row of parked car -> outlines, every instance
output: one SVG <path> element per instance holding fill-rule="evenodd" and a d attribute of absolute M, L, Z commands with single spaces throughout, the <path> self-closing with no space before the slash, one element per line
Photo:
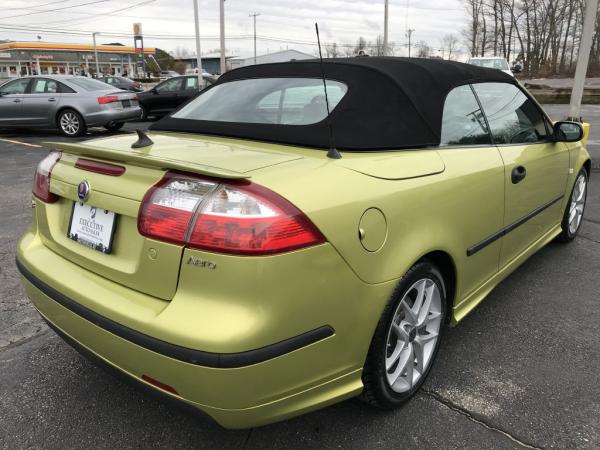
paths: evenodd
<path fill-rule="evenodd" d="M 214 83 L 216 78 L 208 74 L 203 75 L 204 86 L 199 86 L 197 75 L 189 75 L 170 78 L 147 90 L 139 83 L 121 76 L 107 76 L 97 79 L 79 76 L 49 75 L 24 77 L 8 81 L 0 85 L 0 128 L 19 128 L 23 127 L 56 128 L 65 136 L 74 137 L 84 135 L 89 127 L 103 127 L 110 131 L 121 129 L 125 122 L 139 119 L 146 120 L 152 117 L 159 117 L 169 113 L 197 95 L 201 89 Z"/>

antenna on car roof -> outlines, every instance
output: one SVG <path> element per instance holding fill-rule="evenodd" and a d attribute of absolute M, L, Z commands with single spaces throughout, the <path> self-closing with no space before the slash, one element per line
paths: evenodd
<path fill-rule="evenodd" d="M 131 145 L 131 148 L 141 148 L 149 146 L 155 143 L 147 136 L 147 135 L 144 131 L 140 129 L 136 129 L 137 137 L 138 135 L 138 140 Z"/>
<path fill-rule="evenodd" d="M 318 44 L 319 51 L 320 67 L 323 84 L 324 88 L 327 113 L 327 117 L 329 132 L 329 141 L 330 147 L 326 157 L 333 159 L 340 159 L 343 157 L 336 148 L 335 145 L 334 138 L 333 125 L 330 113 L 330 109 L 328 97 L 326 81 L 323 64 L 323 60 L 319 32 L 318 23 L 315 23 L 315 26 Z"/>

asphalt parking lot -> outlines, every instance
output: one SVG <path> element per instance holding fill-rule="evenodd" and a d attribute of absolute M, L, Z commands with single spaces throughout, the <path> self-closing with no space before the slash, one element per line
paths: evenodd
<path fill-rule="evenodd" d="M 31 181 L 36 164 L 47 151 L 38 144 L 45 140 L 63 140 L 55 133 L 43 131 L 0 131 L 0 340 L 0 447 L 8 449 L 31 448 L 190 448 L 320 448 L 327 447 L 372 448 L 600 448 L 600 335 L 598 325 L 600 321 L 600 170 L 592 173 L 586 213 L 580 236 L 571 245 L 551 244 L 537 254 L 492 292 L 486 301 L 457 327 L 448 329 L 436 364 L 422 391 L 401 410 L 390 412 L 378 411 L 352 400 L 292 420 L 252 430 L 226 431 L 208 420 L 189 415 L 153 399 L 96 368 L 48 330 L 25 297 L 14 262 L 15 242 L 31 220 Z M 600 159 L 600 107 L 583 107 L 584 118 L 593 124 L 590 148 L 596 168 Z M 567 107 L 558 105 L 548 109 L 556 119 L 563 117 Z M 127 124 L 123 132 L 146 127 L 146 123 Z M 94 136 L 106 135 L 103 131 L 91 131 Z"/>

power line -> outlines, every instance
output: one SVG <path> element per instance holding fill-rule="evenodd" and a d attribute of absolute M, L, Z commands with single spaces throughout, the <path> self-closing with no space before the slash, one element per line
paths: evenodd
<path fill-rule="evenodd" d="M 111 1 L 109 0 L 96 0 L 91 2 L 80 4 L 45 10 L 41 11 L 37 11 L 23 14 L 3 17 L 2 19 L 7 19 L 27 16 L 52 12 L 68 9 L 85 6 L 104 2 Z"/>
<path fill-rule="evenodd" d="M 54 4 L 60 3 L 64 3 L 66 1 L 64 0 L 58 0 L 56 1 L 50 2 L 42 4 L 30 6 L 28 7 L 15 7 L 3 8 L 2 7 L 3 11 L 12 10 L 19 10 L 36 11 L 36 7 L 37 8 L 44 6 L 48 6 Z"/>
<path fill-rule="evenodd" d="M 111 16 L 117 13 L 131 9 L 140 6 L 155 2 L 157 0 L 145 0 L 138 3 L 122 8 L 106 12 L 94 13 L 95 14 L 85 13 L 80 13 L 91 17 L 79 19 L 71 20 L 62 20 L 45 22 L 45 23 L 58 24 L 62 24 L 77 25 L 91 21 L 95 20 L 99 16 Z"/>

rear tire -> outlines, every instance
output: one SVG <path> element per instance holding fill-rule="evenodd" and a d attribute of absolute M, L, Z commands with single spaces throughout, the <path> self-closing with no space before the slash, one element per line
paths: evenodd
<path fill-rule="evenodd" d="M 111 132 L 114 132 L 120 130 L 124 125 L 124 123 L 122 122 L 120 123 L 114 123 L 105 125 L 104 128 Z"/>
<path fill-rule="evenodd" d="M 573 241 L 578 233 L 581 225 L 586 203 L 587 195 L 588 175 L 586 170 L 582 167 L 577 176 L 566 207 L 561 224 L 562 231 L 556 240 L 564 243 Z"/>
<path fill-rule="evenodd" d="M 65 109 L 58 114 L 57 119 L 57 125 L 62 134 L 68 137 L 79 137 L 84 135 L 87 131 L 87 127 L 83 118 L 78 112 L 72 109 Z"/>
<path fill-rule="evenodd" d="M 384 409 L 394 409 L 408 401 L 418 390 L 425 380 L 435 360 L 441 339 L 446 315 L 446 291 L 443 277 L 439 271 L 431 262 L 424 260 L 414 265 L 400 281 L 383 313 L 375 331 L 363 371 L 364 390 L 359 398 L 369 404 Z"/>

